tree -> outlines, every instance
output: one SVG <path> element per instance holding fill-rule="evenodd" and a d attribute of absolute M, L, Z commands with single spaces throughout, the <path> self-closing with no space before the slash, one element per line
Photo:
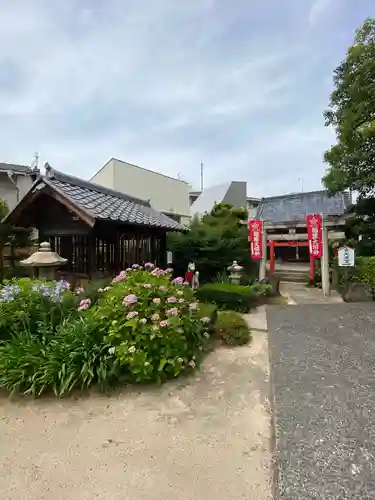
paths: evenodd
<path fill-rule="evenodd" d="M 334 71 L 334 90 L 331 95 L 329 109 L 324 113 L 326 125 L 334 127 L 337 141 L 329 150 L 325 152 L 324 159 L 329 166 L 323 179 L 324 184 L 331 194 L 347 189 L 358 193 L 357 202 L 353 209 L 354 217 L 348 227 L 349 237 L 358 238 L 360 234 L 363 238 L 357 249 L 365 254 L 372 254 L 375 250 L 375 19 L 368 18 L 356 32 L 353 45 L 349 47 L 346 57 Z"/>
<path fill-rule="evenodd" d="M 324 158 L 329 167 L 323 181 L 328 189 L 332 192 L 348 189 L 357 191 L 360 198 L 375 196 L 375 59 L 375 19 L 367 19 L 364 23 L 356 32 L 354 43 L 347 51 L 346 57 L 334 71 L 334 89 L 330 98 L 330 109 L 324 112 L 326 126 L 333 126 L 336 133 L 337 143 L 326 152 Z"/>
<path fill-rule="evenodd" d="M 168 247 L 173 253 L 175 273 L 183 276 L 190 261 L 195 263 L 200 273 L 201 281 L 211 281 L 219 274 L 225 273 L 227 268 L 235 259 L 249 271 L 251 271 L 252 262 L 249 256 L 249 249 L 246 211 L 233 209 L 231 205 L 221 203 L 215 205 L 210 213 L 206 213 L 201 219 L 195 218 L 191 223 L 189 232 L 185 234 L 177 233 L 169 235 Z"/>

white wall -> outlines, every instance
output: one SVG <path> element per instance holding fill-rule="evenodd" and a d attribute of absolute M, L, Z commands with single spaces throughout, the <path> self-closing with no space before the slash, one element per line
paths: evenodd
<path fill-rule="evenodd" d="M 153 207 L 160 211 L 174 213 L 183 216 L 188 220 L 190 211 L 189 200 L 189 195 L 190 187 L 187 182 L 176 179 L 118 160 L 112 159 L 107 164 L 102 170 L 95 174 L 91 181 L 143 200 L 150 200 Z"/>
<path fill-rule="evenodd" d="M 0 199 L 4 200 L 7 203 L 9 210 L 12 210 L 22 198 L 29 190 L 32 186 L 33 182 L 30 176 L 14 175 L 13 178 L 17 185 L 19 189 L 19 200 L 17 200 L 17 190 L 15 185 L 11 181 L 8 176 L 6 172 L 0 172 Z"/>
<path fill-rule="evenodd" d="M 104 187 L 121 191 L 120 189 L 115 188 L 114 183 L 114 164 L 113 160 L 111 160 L 101 168 L 90 180 L 92 182 Z"/>

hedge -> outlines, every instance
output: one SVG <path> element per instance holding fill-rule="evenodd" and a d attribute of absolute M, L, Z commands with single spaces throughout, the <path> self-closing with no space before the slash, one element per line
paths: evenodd
<path fill-rule="evenodd" d="M 248 326 L 246 322 L 242 316 L 238 313 L 231 311 L 223 311 L 219 313 L 216 329 L 217 327 L 217 333 L 220 338 L 225 344 L 232 345 L 243 345 L 248 343 L 251 338 L 251 334 Z"/>
<path fill-rule="evenodd" d="M 250 286 L 246 286 L 229 283 L 212 283 L 201 286 L 197 291 L 197 295 L 200 301 L 216 304 L 217 307 L 221 309 L 230 310 L 241 312 L 246 312 L 253 306 L 257 305 L 261 297 L 264 297 L 270 294 L 271 288 L 269 285 L 263 285 L 259 283 L 256 283 Z"/>

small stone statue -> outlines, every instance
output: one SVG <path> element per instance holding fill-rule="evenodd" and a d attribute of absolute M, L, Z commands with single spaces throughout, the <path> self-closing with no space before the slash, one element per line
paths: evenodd
<path fill-rule="evenodd" d="M 194 290 L 198 288 L 199 286 L 199 271 L 196 270 L 195 263 L 191 262 L 192 263 L 189 263 L 187 271 L 185 275 L 185 281 L 189 283 L 190 287 Z"/>

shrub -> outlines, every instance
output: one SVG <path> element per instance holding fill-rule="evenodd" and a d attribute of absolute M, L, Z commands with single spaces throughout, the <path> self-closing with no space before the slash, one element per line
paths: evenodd
<path fill-rule="evenodd" d="M 242 345 L 248 343 L 251 338 L 250 331 L 246 322 L 244 318 L 239 314 L 235 312 L 231 311 L 223 311 L 219 313 L 216 329 L 217 327 L 217 333 L 221 339 L 225 344 L 232 345 Z"/>
<path fill-rule="evenodd" d="M 46 325 L 39 330 L 38 335 L 33 335 L 26 331 L 22 332 L 0 346 L 0 387 L 11 393 L 19 392 L 36 396 L 52 390 L 57 396 L 62 396 L 76 388 L 83 389 L 97 382 L 102 389 L 116 382 L 119 378 L 119 369 L 117 361 L 108 352 L 109 347 L 97 333 L 94 323 L 87 318 L 79 318 L 72 321 L 65 321 L 56 331 L 52 331 Z"/>
<path fill-rule="evenodd" d="M 0 341 L 25 331 L 36 335 L 41 325 L 48 325 L 52 332 L 65 319 L 77 314 L 76 309 L 76 297 L 69 290 L 69 284 L 65 281 L 53 281 L 38 280 L 27 278 L 8 280 L 0 290 Z"/>
<path fill-rule="evenodd" d="M 354 274 L 355 279 L 360 282 L 368 285 L 372 291 L 375 291 L 375 257 L 357 257 L 357 262 Z"/>
<path fill-rule="evenodd" d="M 233 310 L 241 312 L 247 312 L 250 308 L 258 303 L 261 298 L 270 294 L 272 287 L 258 283 L 248 286 L 238 285 L 230 283 L 212 283 L 201 286 L 197 291 L 197 295 L 200 300 L 204 302 L 212 302 L 222 309 Z"/>
<path fill-rule="evenodd" d="M 96 304 L 83 294 L 78 299 L 78 306 L 72 311 L 67 308 L 67 318 L 60 321 L 36 321 L 33 329 L 27 327 L 19 328 L 10 339 L 0 344 L 0 386 L 11 392 L 22 392 L 37 395 L 50 390 L 61 396 L 76 388 L 84 388 L 96 383 L 102 388 L 122 382 L 160 382 L 195 367 L 199 360 L 207 338 L 210 319 L 200 315 L 198 305 L 190 288 L 183 285 L 183 279 L 172 280 L 169 272 L 151 268 L 153 264 L 148 264 L 148 269 L 144 270 L 138 266 L 120 273 L 109 286 L 101 290 Z M 56 298 L 55 289 L 59 284 L 34 282 L 25 284 L 6 305 L 14 304 L 22 292 L 30 303 L 34 300 L 47 317 L 48 307 L 40 306 L 41 301 L 48 300 L 49 306 L 59 305 L 69 297 L 75 304 L 78 298 L 67 292 Z M 50 288 L 45 297 L 35 285 Z"/>
<path fill-rule="evenodd" d="M 97 327 L 110 346 L 111 353 L 118 359 L 128 381 L 133 382 L 161 381 L 171 377 L 176 377 L 189 366 L 194 367 L 199 356 L 200 348 L 204 342 L 206 330 L 204 326 L 206 322 L 201 319 L 198 312 L 198 305 L 190 288 L 183 285 L 183 280 L 179 278 L 172 280 L 170 273 L 157 269 L 150 271 L 133 267 L 115 278 L 110 290 L 103 294 L 96 307 L 89 310 L 88 314 L 94 316 Z"/>

